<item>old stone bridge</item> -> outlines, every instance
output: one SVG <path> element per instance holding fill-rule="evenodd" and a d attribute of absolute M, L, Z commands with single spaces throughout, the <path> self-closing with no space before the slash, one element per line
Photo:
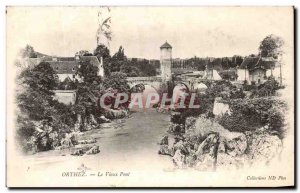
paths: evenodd
<path fill-rule="evenodd" d="M 136 86 L 141 84 L 144 85 L 148 85 L 152 87 L 156 90 L 159 91 L 164 83 L 168 83 L 161 78 L 162 77 L 157 76 L 153 76 L 151 77 L 127 77 L 128 85 L 129 83 L 130 88 L 132 88 Z M 173 83 L 173 87 L 180 85 L 182 86 L 182 85 L 186 87 L 188 91 L 194 91 L 195 89 L 195 85 L 198 84 L 202 83 L 206 85 L 207 85 L 208 82 L 211 82 L 215 80 L 203 79 L 196 79 L 188 78 L 190 79 L 182 78 L 180 79 L 182 80 L 171 80 L 169 81 Z"/>

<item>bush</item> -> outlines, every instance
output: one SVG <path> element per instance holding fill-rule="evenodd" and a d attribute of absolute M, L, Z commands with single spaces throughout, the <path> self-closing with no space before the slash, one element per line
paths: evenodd
<path fill-rule="evenodd" d="M 237 99 L 229 101 L 229 106 L 232 114 L 226 114 L 218 118 L 218 122 L 227 129 L 231 131 L 236 131 L 243 132 L 255 129 L 267 125 L 271 131 L 276 131 L 280 137 L 284 134 L 283 127 L 284 129 L 284 113 L 287 107 L 283 101 L 278 100 L 274 98 L 256 98 L 252 99 Z"/>

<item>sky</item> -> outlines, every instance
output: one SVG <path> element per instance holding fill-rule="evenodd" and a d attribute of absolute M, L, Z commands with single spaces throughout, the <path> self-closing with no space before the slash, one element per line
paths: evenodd
<path fill-rule="evenodd" d="M 293 45 L 293 11 L 291 7 L 194 7 L 111 7 L 110 15 L 112 19 L 112 31 L 113 35 L 110 44 L 110 50 L 112 54 L 116 52 L 121 44 L 124 47 L 127 57 L 133 57 L 151 59 L 159 59 L 160 55 L 159 47 L 167 40 L 173 47 L 173 58 L 187 58 L 196 56 L 201 57 L 220 57 L 238 55 L 246 56 L 252 54 L 257 54 L 259 45 L 263 38 L 270 34 L 274 34 L 283 38 L 289 48 Z M 23 47 L 27 44 L 32 45 L 36 51 L 49 55 L 64 56 L 74 56 L 77 51 L 82 50 L 87 50 L 91 52 L 96 48 L 96 31 L 98 27 L 98 21 L 97 14 L 100 8 L 98 7 L 8 7 L 7 12 L 7 47 L 17 50 Z"/>

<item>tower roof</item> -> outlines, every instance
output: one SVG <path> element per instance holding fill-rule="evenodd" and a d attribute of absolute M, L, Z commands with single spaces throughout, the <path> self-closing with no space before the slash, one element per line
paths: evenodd
<path fill-rule="evenodd" d="M 160 48 L 160 49 L 165 48 L 172 48 L 172 46 L 166 41 Z"/>

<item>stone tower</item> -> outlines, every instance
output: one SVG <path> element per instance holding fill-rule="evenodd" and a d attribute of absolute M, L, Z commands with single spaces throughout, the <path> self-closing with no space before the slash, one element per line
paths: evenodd
<path fill-rule="evenodd" d="M 172 52 L 172 47 L 167 41 L 160 47 L 160 51 L 161 57 L 160 55 L 160 60 L 161 76 L 163 81 L 167 81 L 171 80 L 171 70 Z"/>

